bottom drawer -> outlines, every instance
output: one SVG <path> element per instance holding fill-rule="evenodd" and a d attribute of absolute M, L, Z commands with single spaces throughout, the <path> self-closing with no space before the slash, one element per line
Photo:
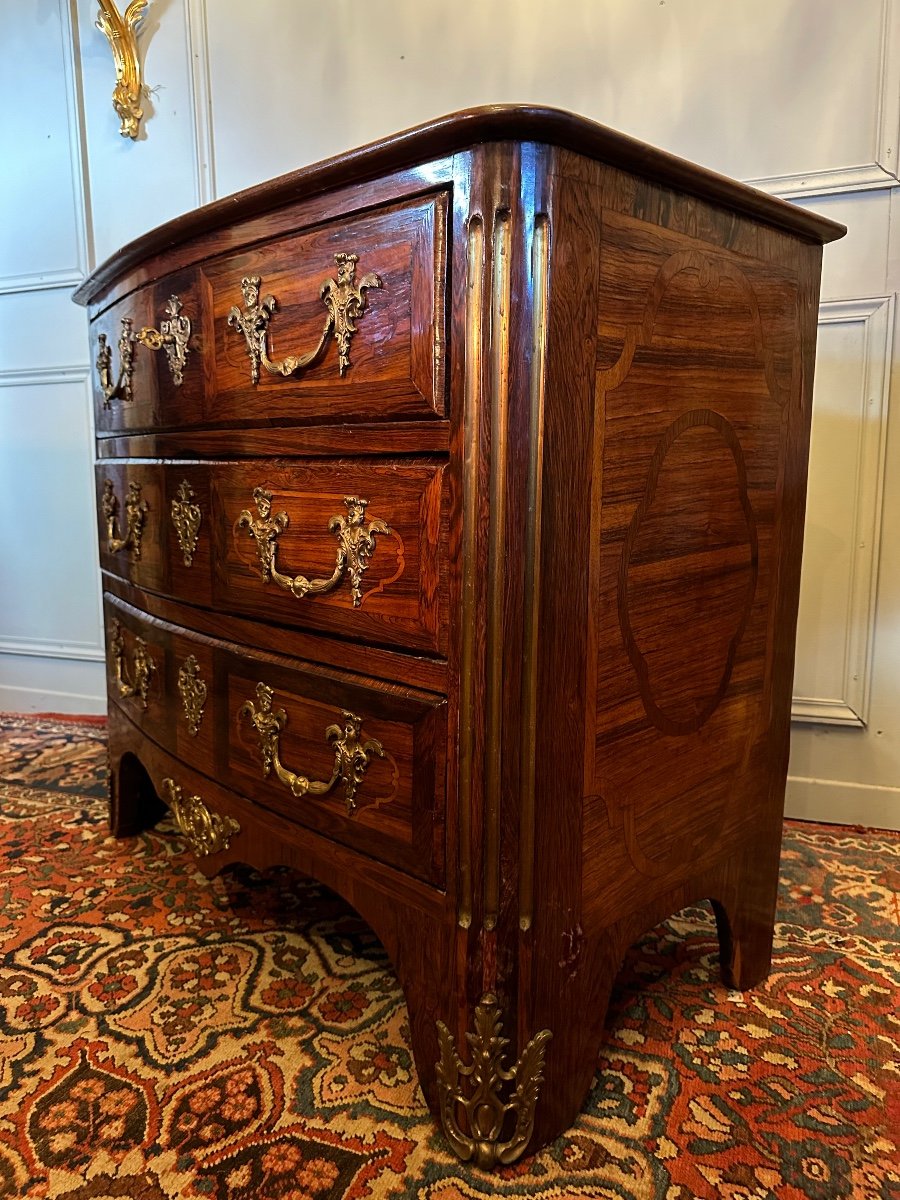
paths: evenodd
<path fill-rule="evenodd" d="M 106 596 L 109 698 L 149 737 L 185 764 L 284 817 L 441 887 L 445 880 L 444 821 L 447 704 L 444 697 L 218 641 L 156 619 L 113 597 Z"/>

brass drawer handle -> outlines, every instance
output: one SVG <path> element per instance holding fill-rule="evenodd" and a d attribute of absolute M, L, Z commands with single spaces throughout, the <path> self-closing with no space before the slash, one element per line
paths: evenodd
<path fill-rule="evenodd" d="M 118 517 L 119 511 L 119 501 L 115 493 L 112 481 L 108 479 L 104 481 L 101 507 L 106 524 L 107 534 L 107 550 L 112 554 L 128 549 L 135 560 L 140 560 L 143 531 L 150 505 L 141 496 L 141 485 L 133 481 L 129 483 L 128 494 L 125 504 L 126 516 L 126 524 L 125 535 L 121 537 Z"/>
<path fill-rule="evenodd" d="M 145 711 L 149 705 L 148 695 L 152 675 L 156 669 L 155 665 L 148 652 L 145 640 L 138 636 L 135 640 L 130 679 L 126 670 L 124 639 L 120 622 L 114 618 L 111 625 L 110 653 L 115 665 L 118 694 L 122 698 L 136 697 L 140 700 L 141 706 Z"/>
<path fill-rule="evenodd" d="M 356 808 L 356 794 L 363 781 L 372 755 L 384 758 L 385 753 L 380 742 L 375 739 L 360 741 L 362 718 L 346 710 L 342 711 L 343 727 L 334 723 L 325 729 L 325 738 L 334 745 L 335 759 L 331 778 L 325 781 L 316 781 L 286 769 L 281 762 L 279 740 L 281 731 L 288 721 L 284 709 L 272 710 L 273 690 L 261 681 L 255 689 L 259 708 L 250 700 L 243 703 L 238 714 L 239 721 L 248 716 L 257 732 L 263 763 L 263 777 L 267 778 L 274 769 L 277 778 L 297 797 L 302 797 L 309 793 L 319 795 L 327 794 L 339 780 L 344 784 L 347 813 L 352 816 Z"/>
<path fill-rule="evenodd" d="M 159 330 L 145 327 L 136 332 L 133 328 L 133 318 L 126 316 L 121 318 L 122 329 L 118 342 L 120 365 L 117 378 L 113 379 L 112 350 L 105 333 L 99 333 L 96 365 L 103 399 L 103 407 L 109 409 L 114 398 L 130 402 L 133 398 L 134 344 L 139 343 L 154 351 L 164 350 L 175 387 L 183 384 L 183 372 L 188 354 L 192 326 L 190 318 L 182 314 L 182 303 L 178 295 L 172 295 L 166 305 L 167 319 L 161 320 Z"/>
<path fill-rule="evenodd" d="M 193 556 L 197 546 L 202 516 L 200 506 L 193 502 L 194 493 L 187 480 L 183 480 L 179 486 L 177 499 L 171 500 L 171 517 L 182 553 L 184 565 L 189 568 L 192 564 Z"/>
<path fill-rule="evenodd" d="M 243 334 L 250 362 L 250 376 L 253 384 L 258 384 L 260 363 L 270 374 L 291 377 L 316 364 L 322 356 L 332 333 L 337 341 L 340 377 L 344 375 L 350 364 L 350 342 L 357 329 L 355 323 L 367 309 L 367 289 L 382 287 L 382 279 L 375 273 L 367 273 L 357 283 L 355 277 L 358 254 L 337 253 L 334 257 L 338 278 L 327 280 L 320 289 L 320 296 L 327 310 L 327 315 L 318 344 L 305 354 L 274 361 L 269 357 L 268 326 L 279 302 L 271 294 L 261 298 L 261 276 L 246 276 L 241 281 L 244 309 L 234 306 L 229 310 L 227 324 Z"/>
<path fill-rule="evenodd" d="M 222 816 L 209 809 L 199 796 L 195 795 L 185 797 L 181 787 L 169 777 L 162 780 L 162 798 L 169 806 L 179 830 L 187 840 L 197 857 L 205 857 L 229 848 L 232 837 L 240 833 L 240 824 L 228 815 Z"/>
<path fill-rule="evenodd" d="M 302 575 L 292 577 L 280 573 L 276 566 L 277 538 L 288 526 L 290 520 L 284 511 L 272 513 L 273 493 L 261 487 L 255 487 L 253 493 L 258 515 L 254 516 L 248 509 L 242 510 L 237 521 L 237 528 L 247 528 L 249 535 L 256 543 L 263 581 L 272 581 L 298 598 L 330 592 L 339 584 L 345 573 L 349 574 L 353 607 L 359 607 L 362 601 L 362 577 L 375 550 L 377 534 L 391 535 L 392 531 L 384 521 L 375 518 L 364 525 L 368 500 L 355 496 L 344 497 L 347 516 L 334 515 L 329 519 L 328 529 L 338 540 L 335 569 L 328 579 L 310 579 Z"/>

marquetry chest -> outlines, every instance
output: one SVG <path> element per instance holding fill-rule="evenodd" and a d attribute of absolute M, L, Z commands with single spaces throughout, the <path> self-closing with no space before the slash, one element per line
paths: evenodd
<path fill-rule="evenodd" d="M 457 1154 L 489 1167 L 541 1146 L 573 1121 L 592 1079 L 610 987 L 625 949 L 641 932 L 686 903 L 709 897 L 718 917 L 725 980 L 744 988 L 764 977 L 770 958 L 788 739 L 821 249 L 842 227 L 556 110 L 493 108 L 461 113 L 215 203 L 136 240 L 93 273 L 75 296 L 90 308 L 97 434 L 97 527 L 108 642 L 112 830 L 122 836 L 148 826 L 168 806 L 208 874 L 232 862 L 296 865 L 346 896 L 384 941 L 407 997 L 413 1050 L 424 1094 Z"/>

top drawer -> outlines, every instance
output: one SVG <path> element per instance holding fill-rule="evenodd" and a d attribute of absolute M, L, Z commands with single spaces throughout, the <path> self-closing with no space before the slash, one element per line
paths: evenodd
<path fill-rule="evenodd" d="M 94 375 L 98 432 L 116 432 L 193 427 L 238 427 L 445 417 L 445 379 L 446 195 L 441 193 L 411 200 L 252 245 L 164 278 L 120 301 L 93 321 Z M 131 338 L 131 376 L 123 382 L 122 341 Z M 185 318 L 191 322 L 183 359 L 175 339 L 186 335 Z M 133 340 L 145 326 L 150 331 L 141 342 Z M 165 310 L 171 295 L 178 305 Z"/>

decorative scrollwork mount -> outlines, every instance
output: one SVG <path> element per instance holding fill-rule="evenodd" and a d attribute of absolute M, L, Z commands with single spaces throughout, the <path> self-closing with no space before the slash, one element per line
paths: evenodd
<path fill-rule="evenodd" d="M 143 116 L 141 105 L 142 78 L 136 38 L 136 29 L 143 17 L 148 0 L 131 0 L 121 16 L 113 0 L 98 0 L 100 6 L 96 26 L 108 39 L 113 55 L 116 74 L 116 83 L 113 93 L 113 106 L 120 119 L 120 132 L 123 137 L 137 138 L 139 123 Z"/>
<path fill-rule="evenodd" d="M 115 665 L 117 689 L 122 698 L 135 697 L 139 699 L 142 709 L 147 710 L 149 703 L 148 695 L 152 675 L 156 669 L 155 665 L 148 652 L 145 640 L 139 636 L 135 637 L 130 680 L 126 671 L 124 638 L 120 622 L 114 619 L 111 624 L 110 655 Z"/>
<path fill-rule="evenodd" d="M 178 487 L 177 498 L 171 501 L 171 516 L 182 553 L 184 565 L 189 568 L 192 564 L 193 556 L 196 549 L 202 517 L 201 508 L 194 502 L 194 492 L 185 478 Z"/>
<path fill-rule="evenodd" d="M 280 733 L 288 721 L 284 709 L 272 710 L 274 690 L 261 681 L 256 686 L 257 705 L 248 700 L 239 708 L 238 719 L 249 718 L 257 733 L 263 762 L 263 776 L 268 777 L 273 770 L 279 781 L 297 797 L 328 794 L 339 780 L 344 784 L 347 813 L 352 816 L 356 809 L 356 794 L 363 781 L 372 755 L 386 757 L 381 744 L 377 739 L 360 740 L 362 718 L 346 710 L 342 711 L 343 727 L 334 723 L 325 729 L 325 738 L 334 745 L 335 759 L 331 778 L 324 781 L 313 780 L 284 768 L 280 758 Z"/>
<path fill-rule="evenodd" d="M 521 1156 L 531 1139 L 547 1044 L 553 1036 L 550 1030 L 541 1030 L 528 1043 L 512 1067 L 504 1068 L 503 1057 L 510 1040 L 503 1037 L 499 1003 L 494 993 L 485 993 L 475 1008 L 475 1032 L 466 1034 L 472 1061 L 466 1066 L 459 1057 L 453 1037 L 442 1021 L 437 1023 L 440 1053 L 437 1071 L 441 1121 L 450 1145 L 461 1160 L 472 1161 L 483 1170 L 513 1163 Z M 507 1140 L 501 1141 L 504 1126 L 511 1113 L 513 1128 Z M 504 1102 L 502 1095 L 504 1084 L 512 1084 L 512 1095 Z M 460 1110 L 464 1116 L 464 1129 L 457 1116 Z"/>
<path fill-rule="evenodd" d="M 243 334 L 250 363 L 251 382 L 258 385 L 260 364 L 271 374 L 288 377 L 296 375 L 316 364 L 322 357 L 332 333 L 337 343 L 339 373 L 342 377 L 350 366 L 350 342 L 357 329 L 356 322 L 367 309 L 367 289 L 382 287 L 382 280 L 376 273 L 367 273 L 356 281 L 356 266 L 360 257 L 354 253 L 336 253 L 334 259 L 337 269 L 337 281 L 329 279 L 321 286 L 320 297 L 326 307 L 327 313 L 318 344 L 305 354 L 288 356 L 278 362 L 269 357 L 269 323 L 279 304 L 274 295 L 261 296 L 261 276 L 245 276 L 240 283 L 245 307 L 233 306 L 228 313 L 227 324 Z"/>
<path fill-rule="evenodd" d="M 349 575 L 353 607 L 359 607 L 362 601 L 362 579 L 376 546 L 376 534 L 390 535 L 392 531 L 383 520 L 374 519 L 365 524 L 366 509 L 369 501 L 356 496 L 344 497 L 347 516 L 335 515 L 329 519 L 328 530 L 338 538 L 335 569 L 328 579 L 310 579 L 303 575 L 291 576 L 282 574 L 276 566 L 277 538 L 288 528 L 289 518 L 284 511 L 272 512 L 273 493 L 262 487 L 256 487 L 252 493 L 258 513 L 255 517 L 247 508 L 241 512 L 237 521 L 237 528 L 247 528 L 249 535 L 256 543 L 263 581 L 273 582 L 298 598 L 330 592 L 339 584 L 345 573 Z"/>
<path fill-rule="evenodd" d="M 122 316 L 118 345 L 120 366 L 118 376 L 114 377 L 112 362 L 112 350 L 105 333 L 99 333 L 96 365 L 104 408 L 110 408 L 113 398 L 129 402 L 133 400 L 134 346 L 138 343 L 153 351 L 164 350 L 174 385 L 183 385 L 183 373 L 188 355 L 192 326 L 190 318 L 182 313 L 183 303 L 177 295 L 172 295 L 166 303 L 167 318 L 160 321 L 160 329 L 144 327 L 134 332 L 132 316 Z"/>
<path fill-rule="evenodd" d="M 162 797 L 169 807 L 180 831 L 185 837 L 198 857 L 205 857 L 229 848 L 232 837 L 240 833 L 240 825 L 235 819 L 227 815 L 223 816 L 209 809 L 200 797 L 195 795 L 185 797 L 180 786 L 169 777 L 162 780 Z"/>
<path fill-rule="evenodd" d="M 125 535 L 121 537 L 118 517 L 119 509 L 119 501 L 115 493 L 112 481 L 108 479 L 104 481 L 101 508 L 106 523 L 107 535 L 107 549 L 109 553 L 117 553 L 128 548 L 135 560 L 140 560 L 143 531 L 150 505 L 141 496 L 141 485 L 135 481 L 129 482 L 128 493 L 125 505 L 126 515 Z"/>
<path fill-rule="evenodd" d="M 179 669 L 177 684 L 191 736 L 197 737 L 203 715 L 203 709 L 208 693 L 207 685 L 200 675 L 198 661 L 194 655 L 189 655 Z"/>

